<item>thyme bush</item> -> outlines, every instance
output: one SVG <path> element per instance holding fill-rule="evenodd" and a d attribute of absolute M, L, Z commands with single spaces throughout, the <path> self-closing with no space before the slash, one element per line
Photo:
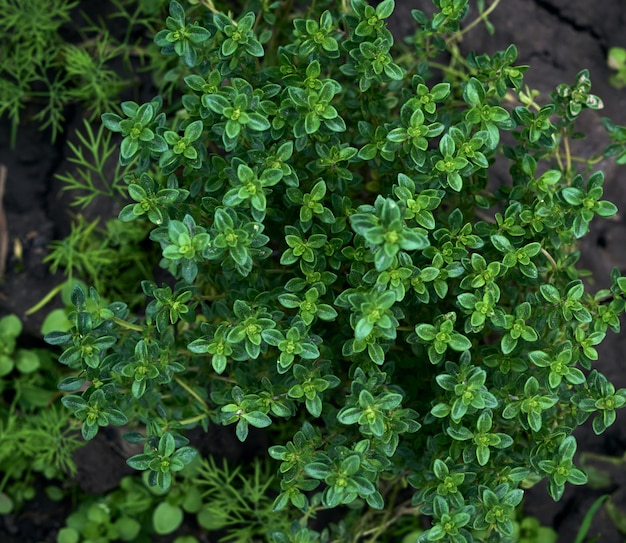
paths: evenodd
<path fill-rule="evenodd" d="M 368 532 L 356 520 L 353 527 L 319 529 L 313 521 L 318 511 L 346 506 L 369 511 L 396 507 L 408 481 L 410 510 L 433 519 L 418 541 L 508 541 L 513 532 L 512 513 L 527 486 L 546 478 L 550 495 L 558 501 L 566 483 L 584 484 L 587 476 L 572 463 L 577 446 L 572 431 L 591 416 L 596 434 L 610 426 L 626 399 L 594 366 L 607 331 L 619 332 L 626 280 L 614 270 L 609 289 L 590 294 L 581 279 L 576 245 L 595 216 L 612 217 L 617 207 L 602 198 L 603 172 L 591 170 L 592 159 L 572 160 L 569 143 L 582 109 L 602 107 L 584 69 L 573 83 L 560 85 L 543 106 L 521 90 L 526 66 L 517 66 L 515 45 L 492 56 L 473 54 L 461 60 L 456 49 L 468 0 L 435 0 L 434 16 L 413 9 L 416 31 L 398 46 L 385 24 L 395 8 L 393 0 L 384 0 L 375 8 L 362 1 L 320 1 L 293 17 L 291 2 L 251 1 L 252 11 L 226 15 L 209 2 L 187 8 L 172 0 L 166 26 L 154 37 L 163 54 L 180 56 L 181 108 L 167 117 L 160 96 L 147 103 L 123 102 L 122 115 L 103 114 L 104 126 L 121 134 L 120 157 L 131 202 L 121 210 L 120 220 L 152 222 L 150 239 L 162 248 L 161 266 L 172 274 L 171 282 L 142 281 L 142 291 L 151 299 L 143 314 L 131 314 L 123 301 L 103 301 L 95 290 L 74 289 L 73 330 L 48 334 L 47 342 L 65 347 L 59 360 L 77 373 L 61 383 L 64 404 L 82 421 L 82 435 L 90 440 L 103 425 L 133 423 L 138 430 L 125 435 L 146 448 L 127 462 L 164 490 L 197 454 L 183 434 L 194 426 L 229 425 L 244 442 L 251 427 L 266 429 L 280 484 L 273 507 L 294 519 L 291 529 L 273 532 L 273 542 L 355 540 Z M 496 159 L 509 161 L 510 178 L 500 184 L 492 172 Z M 614 142 L 607 154 L 620 153 L 619 127 L 609 124 Z M 454 70 L 441 63 L 451 51 Z"/>

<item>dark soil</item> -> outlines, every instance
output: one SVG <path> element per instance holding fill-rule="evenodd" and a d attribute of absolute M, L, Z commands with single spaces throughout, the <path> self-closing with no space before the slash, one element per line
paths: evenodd
<path fill-rule="evenodd" d="M 600 123 L 600 116 L 611 117 L 618 125 L 626 125 L 626 91 L 611 88 L 606 60 L 609 46 L 626 46 L 626 6 L 622 0 L 504 0 L 490 17 L 497 31 L 492 37 L 481 26 L 468 34 L 463 44 L 463 50 L 490 53 L 516 43 L 519 53 L 519 64 L 532 65 L 525 78 L 526 84 L 546 96 L 560 83 L 573 83 L 576 74 L 585 67 L 590 70 L 593 93 L 601 97 L 605 108 L 599 112 L 586 111 L 581 117 L 581 128 L 591 135 L 580 143 L 579 153 L 589 155 L 601 151 L 609 141 Z M 3 203 L 8 229 L 8 252 L 5 275 L 0 286 L 0 316 L 14 312 L 24 320 L 26 336 L 37 340 L 44 311 L 26 316 L 25 311 L 36 303 L 63 279 L 50 274 L 42 260 L 51 241 L 68 234 L 69 198 L 61 195 L 54 175 L 67 170 L 68 143 L 82 124 L 83 110 L 68 111 L 66 130 L 55 144 L 50 144 L 50 134 L 39 131 L 36 124 L 25 122 L 19 131 L 15 148 L 9 146 L 9 122 L 0 118 L 0 164 L 7 167 L 7 180 Z M 549 498 L 543 484 L 526 492 L 526 511 L 558 531 L 560 543 L 572 542 L 586 512 L 597 497 L 608 492 L 615 507 L 626 516 L 626 465 L 596 459 L 594 466 L 607 472 L 611 482 L 600 488 L 568 486 L 563 499 L 556 504 Z M 592 270 L 595 280 L 591 288 L 605 288 L 612 267 L 626 271 L 626 218 L 621 214 L 612 220 L 595 220 L 591 233 L 581 244 L 581 266 Z M 19 515 L 0 518 L 0 542 L 5 543 L 54 542 L 56 532 L 71 509 L 71 504 L 51 502 L 43 497 L 30 503 Z M 113 488 L 127 468 L 119 450 L 120 440 L 104 433 L 76 456 L 79 471 L 78 482 L 85 491 L 97 493 Z M 603 436 L 596 436 L 588 426 L 577 431 L 579 451 L 621 457 L 626 453 L 626 427 L 623 414 Z M 626 334 L 609 335 L 602 346 L 599 368 L 617 387 L 626 387 L 626 373 L 623 360 L 626 352 Z M 626 181 L 626 171 L 608 161 L 600 165 L 606 173 L 605 197 L 626 209 L 626 192 L 619 183 Z M 600 536 L 601 543 L 622 543 L 625 538 L 615 527 L 603 507 L 595 517 L 589 536 Z M 393 29 L 397 34 L 406 33 L 411 22 L 410 9 L 427 9 L 427 0 L 398 0 Z M 208 452 L 225 454 L 232 458 L 242 454 L 232 436 L 219 434 L 206 441 Z M 109 204 L 101 204 L 89 213 L 111 217 L 117 210 Z M 151 98 L 152 89 L 146 86 L 141 91 L 140 101 Z"/>

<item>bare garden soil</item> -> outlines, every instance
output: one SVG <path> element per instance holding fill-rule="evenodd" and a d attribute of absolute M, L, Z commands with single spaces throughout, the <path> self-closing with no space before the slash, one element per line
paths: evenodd
<path fill-rule="evenodd" d="M 490 17 L 497 31 L 491 37 L 481 24 L 467 35 L 462 45 L 463 52 L 492 53 L 515 42 L 519 52 L 518 64 L 531 65 L 524 82 L 531 88 L 538 89 L 544 98 L 560 83 L 573 83 L 577 72 L 586 67 L 590 71 L 593 92 L 604 101 L 604 109 L 598 112 L 585 111 L 579 125 L 590 136 L 578 143 L 578 154 L 585 155 L 599 154 L 609 143 L 599 118 L 606 115 L 619 125 L 626 125 L 626 90 L 617 90 L 609 84 L 610 71 L 606 63 L 608 49 L 613 46 L 626 46 L 626 5 L 623 0 L 503 0 Z M 70 197 L 61 193 L 55 174 L 67 172 L 68 142 L 75 141 L 75 131 L 82 126 L 83 111 L 76 107 L 68 112 L 65 130 L 54 145 L 50 143 L 50 133 L 40 131 L 34 122 L 25 121 L 19 130 L 15 147 L 11 148 L 9 139 L 10 131 L 7 119 L 0 119 L 0 164 L 6 167 L 7 176 L 3 199 L 0 203 L 6 219 L 6 227 L 0 219 L 0 256 L 3 238 L 7 244 L 6 258 L 0 265 L 4 272 L 0 288 L 0 317 L 13 312 L 23 319 L 27 341 L 32 346 L 42 346 L 39 330 L 45 310 L 29 316 L 24 313 L 64 279 L 59 275 L 52 275 L 43 261 L 51 241 L 68 235 L 70 221 Z M 587 463 L 609 475 L 605 482 L 580 488 L 569 485 L 561 501 L 554 503 L 541 483 L 526 493 L 525 512 L 558 531 L 560 543 L 572 542 L 586 512 L 597 497 L 609 492 L 614 513 L 626 527 L 626 463 L 595 458 Z M 611 268 L 616 267 L 626 273 L 626 169 L 607 161 L 600 164 L 606 175 L 605 198 L 614 202 L 623 211 L 611 220 L 595 220 L 590 234 L 582 241 L 580 266 L 593 271 L 592 290 L 606 288 Z M 50 502 L 42 492 L 19 513 L 0 518 L 0 543 L 55 542 L 57 532 L 75 505 L 68 501 Z M 84 491 L 96 494 L 115 488 L 121 476 L 132 471 L 125 464 L 121 441 L 116 432 L 101 432 L 95 440 L 77 452 L 75 460 L 79 470 L 77 481 Z M 626 454 L 626 415 L 622 412 L 613 426 L 597 437 L 588 425 L 577 432 L 579 453 L 610 456 L 619 459 Z M 626 387 L 626 334 L 609 334 L 601 347 L 598 368 L 618 387 Z M 216 430 L 216 434 L 200 441 L 201 452 L 227 456 L 231 460 L 244 460 L 249 456 L 229 431 Z M 626 536 L 618 531 L 605 506 L 596 515 L 589 536 L 599 536 L 600 543 L 623 543 Z M 397 35 L 410 32 L 410 9 L 426 9 L 428 0 L 397 0 L 392 29 Z M 116 207 L 102 201 L 88 211 L 91 216 L 111 217 L 116 213 Z M 153 90 L 145 84 L 138 101 L 151 99 Z M 28 104 L 24 118 L 37 113 L 37 106 Z M 202 541 L 209 541 L 207 534 L 198 537 Z"/>

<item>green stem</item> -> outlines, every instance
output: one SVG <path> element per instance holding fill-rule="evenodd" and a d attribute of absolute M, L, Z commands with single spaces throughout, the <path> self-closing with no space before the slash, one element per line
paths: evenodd
<path fill-rule="evenodd" d="M 455 69 L 448 65 L 436 62 L 429 62 L 429 66 L 433 68 L 439 69 L 446 73 L 454 75 L 461 80 L 465 80 L 469 78 L 466 73 Z"/>
<path fill-rule="evenodd" d="M 26 310 L 25 315 L 29 315 L 34 313 L 38 311 L 43 307 L 49 303 L 63 288 L 66 285 L 67 281 L 64 281 L 49 291 L 40 301 L 30 308 Z"/>
<path fill-rule="evenodd" d="M 2 480 L 0 483 L 0 492 L 4 492 L 3 491 L 6 485 L 11 474 L 10 471 L 7 471 L 2 479 Z"/>
<path fill-rule="evenodd" d="M 142 332 L 144 332 L 144 328 L 142 326 L 134 324 L 119 318 L 115 317 L 111 317 L 110 320 L 114 322 L 120 326 L 127 329 Z"/>
<path fill-rule="evenodd" d="M 201 404 L 207 413 L 210 411 L 208 406 L 204 400 L 188 385 L 181 379 L 175 375 L 174 380 L 182 387 L 194 398 Z"/>
<path fill-rule="evenodd" d="M 209 414 L 203 413 L 205 414 L 200 414 L 194 417 L 182 420 L 179 421 L 179 424 L 183 425 L 183 426 L 195 423 L 202 420 L 206 418 L 208 418 Z"/>
<path fill-rule="evenodd" d="M 568 174 L 571 172 L 571 155 L 569 141 L 569 139 L 566 135 L 563 139 L 565 154 L 565 164 L 566 168 L 565 173 Z"/>
<path fill-rule="evenodd" d="M 549 254 L 547 250 L 541 247 L 541 251 L 548 260 L 555 271 L 559 270 L 558 269 L 558 266 L 556 262 L 553 257 Z"/>
<path fill-rule="evenodd" d="M 453 41 L 457 41 L 466 33 L 476 26 L 481 22 L 487 19 L 488 15 L 493 12 L 500 2 L 500 0 L 494 0 L 493 4 L 492 4 L 483 12 L 468 25 L 461 30 L 452 35 L 451 37 L 446 40 L 446 45 L 449 45 Z"/>
<path fill-rule="evenodd" d="M 588 166 L 592 166 L 601 162 L 605 157 L 601 155 L 599 156 L 590 158 L 586 158 L 574 156 L 571 157 L 571 161 L 574 162 L 584 163 L 588 165 Z"/>
<path fill-rule="evenodd" d="M 211 12 L 216 14 L 221 12 L 214 5 L 212 0 L 200 0 L 201 5 L 202 5 L 211 11 Z"/>

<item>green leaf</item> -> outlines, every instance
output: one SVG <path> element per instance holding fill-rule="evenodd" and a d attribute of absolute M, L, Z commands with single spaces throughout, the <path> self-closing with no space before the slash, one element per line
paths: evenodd
<path fill-rule="evenodd" d="M 321 462 L 312 462 L 305 465 L 304 470 L 311 478 L 323 480 L 330 474 L 330 470 L 328 466 Z"/>
<path fill-rule="evenodd" d="M 476 449 L 476 457 L 478 461 L 479 465 L 483 466 L 487 464 L 489 460 L 490 456 L 490 451 L 489 447 L 479 445 Z"/>
<path fill-rule="evenodd" d="M 192 43 L 199 44 L 206 41 L 211 37 L 210 33 L 207 29 L 202 27 L 198 25 L 186 25 L 186 36 Z"/>
<path fill-rule="evenodd" d="M 367 495 L 365 499 L 369 506 L 377 510 L 382 510 L 384 507 L 384 500 L 382 496 L 377 490 L 372 493 Z"/>
<path fill-rule="evenodd" d="M 617 214 L 618 210 L 617 206 L 611 202 L 607 201 L 598 201 L 594 210 L 596 214 L 601 217 L 611 217 Z"/>
<path fill-rule="evenodd" d="M 160 535 L 163 535 L 172 533 L 178 529 L 182 523 L 184 516 L 184 512 L 179 506 L 170 504 L 168 501 L 163 501 L 153 510 L 152 521 L 155 532 Z"/>
<path fill-rule="evenodd" d="M 149 465 L 153 458 L 153 455 L 145 454 L 139 454 L 131 457 L 127 459 L 126 463 L 132 468 L 137 470 L 141 470 L 141 471 L 149 469 Z"/>
<path fill-rule="evenodd" d="M 406 141 L 409 137 L 406 129 L 402 127 L 399 127 L 394 129 L 387 133 L 387 138 L 390 142 L 394 142 L 399 143 Z"/>
<path fill-rule="evenodd" d="M 451 409 L 449 405 L 442 403 L 438 403 L 431 409 L 430 413 L 437 418 L 445 418 L 451 413 Z"/>
<path fill-rule="evenodd" d="M 465 351 L 471 348 L 472 344 L 470 340 L 464 336 L 458 333 L 453 332 L 450 339 L 449 344 L 448 342 L 449 347 L 456 351 Z"/>
<path fill-rule="evenodd" d="M 502 336 L 501 343 L 501 349 L 503 354 L 507 355 L 511 353 L 515 348 L 517 346 L 518 340 L 511 337 L 511 335 L 507 333 Z"/>
<path fill-rule="evenodd" d="M 405 250 L 409 251 L 420 250 L 425 248 L 429 246 L 428 237 L 421 232 L 417 232 L 413 230 L 404 230 L 400 242 L 400 247 Z"/>
<path fill-rule="evenodd" d="M 323 406 L 321 398 L 317 395 L 312 398 L 305 398 L 305 405 L 307 410 L 313 417 L 317 418 L 321 416 Z"/>
<path fill-rule="evenodd" d="M 507 253 L 515 250 L 507 238 L 501 235 L 492 235 L 490 239 L 494 246 L 497 250 L 503 253 Z"/>
<path fill-rule="evenodd" d="M 391 62 L 384 65 L 384 73 L 391 79 L 397 81 L 401 81 L 404 76 L 404 72 L 402 68 L 392 62 Z"/>
<path fill-rule="evenodd" d="M 244 47 L 247 53 L 255 57 L 264 57 L 264 50 L 262 45 L 257 39 L 251 38 L 248 42 Z"/>
<path fill-rule="evenodd" d="M 128 423 L 128 419 L 126 415 L 121 411 L 117 409 L 109 408 L 106 413 L 109 419 L 109 423 L 113 425 L 123 425 Z"/>
<path fill-rule="evenodd" d="M 453 439 L 463 441 L 467 440 L 472 439 L 473 435 L 470 430 L 462 426 L 452 426 L 447 428 L 447 432 Z"/>
<path fill-rule="evenodd" d="M 84 440 L 87 441 L 94 439 L 98 432 L 98 423 L 90 423 L 86 421 L 81 425 L 81 434 Z"/>
<path fill-rule="evenodd" d="M 453 155 L 455 151 L 455 144 L 453 138 L 448 134 L 444 134 L 440 141 L 439 145 L 439 149 L 441 153 L 444 157 Z"/>
<path fill-rule="evenodd" d="M 49 333 L 44 336 L 44 341 L 51 345 L 63 345 L 69 343 L 72 339 L 71 333 L 54 331 Z"/>
<path fill-rule="evenodd" d="M 240 442 L 244 442 L 248 435 L 249 431 L 248 422 L 243 417 L 239 419 L 236 425 L 236 435 Z"/>
<path fill-rule="evenodd" d="M 355 328 L 355 339 L 363 339 L 367 337 L 372 331 L 375 325 L 364 318 L 362 318 L 357 321 Z"/>
<path fill-rule="evenodd" d="M 385 19 L 391 16 L 393 12 L 395 5 L 394 0 L 383 0 L 376 8 L 375 12 L 377 17 L 380 19 Z"/>
<path fill-rule="evenodd" d="M 26 374 L 31 373 L 37 370 L 41 366 L 40 361 L 38 355 L 33 351 L 22 349 L 18 349 L 15 360 L 15 366 L 21 373 Z"/>
<path fill-rule="evenodd" d="M 222 44 L 221 48 L 221 52 L 224 57 L 228 57 L 232 55 L 237 51 L 238 47 L 238 43 L 231 38 L 227 38 Z"/>
<path fill-rule="evenodd" d="M 252 112 L 247 115 L 249 115 L 249 120 L 247 126 L 251 129 L 257 131 L 264 131 L 269 129 L 271 125 L 267 118 L 258 113 Z"/>
<path fill-rule="evenodd" d="M 415 332 L 421 339 L 426 341 L 430 341 L 434 340 L 436 335 L 437 331 L 435 327 L 429 324 L 420 324 L 415 327 Z"/>
<path fill-rule="evenodd" d="M 200 138 L 202 134 L 204 126 L 202 120 L 196 120 L 188 125 L 185 129 L 184 133 L 184 137 L 191 142 L 195 141 Z"/>
<path fill-rule="evenodd" d="M 354 407 L 347 408 L 343 408 L 338 412 L 337 416 L 337 420 L 342 424 L 349 425 L 357 423 L 361 415 L 362 411 L 361 409 Z"/>
<path fill-rule="evenodd" d="M 587 475 L 582 471 L 576 468 L 572 468 L 569 473 L 567 480 L 570 483 L 576 485 L 585 485 L 588 480 Z"/>
<path fill-rule="evenodd" d="M 556 304 L 560 302 L 561 298 L 558 289 L 552 285 L 545 284 L 540 286 L 540 292 L 544 299 L 550 303 Z"/>
<path fill-rule="evenodd" d="M 270 426 L 272 422 L 270 417 L 260 411 L 254 411 L 247 413 L 243 413 L 242 416 L 249 424 L 257 428 L 264 428 Z"/>
<path fill-rule="evenodd" d="M 140 522 L 133 518 L 129 517 L 119 517 L 115 522 L 114 527 L 117 531 L 121 540 L 130 542 L 135 541 L 141 530 L 142 526 Z"/>
<path fill-rule="evenodd" d="M 463 187 L 462 177 L 456 172 L 454 172 L 447 175 L 447 182 L 449 187 L 456 192 L 460 192 Z"/>
<path fill-rule="evenodd" d="M 79 543 L 81 536 L 79 531 L 72 527 L 65 526 L 58 531 L 56 538 L 56 543 Z M 5 514 L 9 512 L 4 513 L 3 511 L 0 511 L 0 514 Z"/>
<path fill-rule="evenodd" d="M 260 178 L 261 184 L 264 186 L 273 186 L 277 184 L 283 177 L 283 173 L 281 169 L 275 168 L 271 168 L 263 171 Z"/>
<path fill-rule="evenodd" d="M 331 321 L 336 319 L 338 315 L 337 311 L 329 305 L 325 304 L 318 304 L 316 315 L 321 319 L 327 321 Z"/>
<path fill-rule="evenodd" d="M 447 466 L 443 461 L 439 459 L 434 459 L 433 470 L 436 477 L 441 480 L 444 480 L 447 475 L 449 474 L 449 470 Z"/>
<path fill-rule="evenodd" d="M 464 89 L 463 93 L 463 97 L 466 102 L 472 106 L 476 107 L 480 105 L 484 102 L 485 98 L 485 92 L 482 84 L 477 78 L 471 77 L 467 82 Z"/>
<path fill-rule="evenodd" d="M 83 408 L 87 405 L 87 401 L 83 398 L 79 396 L 73 395 L 65 396 L 60 400 L 65 407 L 73 411 L 77 411 L 79 409 Z"/>
<path fill-rule="evenodd" d="M 310 195 L 312 199 L 318 201 L 323 199 L 326 194 L 326 184 L 323 180 L 319 180 L 313 187 L 311 190 Z"/>
<path fill-rule="evenodd" d="M 573 205 L 581 205 L 584 197 L 584 193 L 579 189 L 572 187 L 567 187 L 562 189 L 561 193 L 566 202 Z"/>
<path fill-rule="evenodd" d="M 202 97 L 202 102 L 204 106 L 219 114 L 223 114 L 225 109 L 230 106 L 229 102 L 224 96 L 217 94 L 207 94 Z"/>
<path fill-rule="evenodd" d="M 159 454 L 163 456 L 171 456 L 173 453 L 176 447 L 174 438 L 169 432 L 165 432 L 161 437 L 159 441 L 158 450 Z"/>
<path fill-rule="evenodd" d="M 306 133 L 310 135 L 313 134 L 319 130 L 321 123 L 319 116 L 314 112 L 310 112 L 305 115 L 304 124 Z"/>
<path fill-rule="evenodd" d="M 67 377 L 60 382 L 58 386 L 59 390 L 66 392 L 76 392 L 82 387 L 85 382 L 85 378 Z"/>
<path fill-rule="evenodd" d="M 101 119 L 104 126 L 109 130 L 116 132 L 121 132 L 122 130 L 120 126 L 121 117 L 113 113 L 105 113 L 101 115 Z"/>

